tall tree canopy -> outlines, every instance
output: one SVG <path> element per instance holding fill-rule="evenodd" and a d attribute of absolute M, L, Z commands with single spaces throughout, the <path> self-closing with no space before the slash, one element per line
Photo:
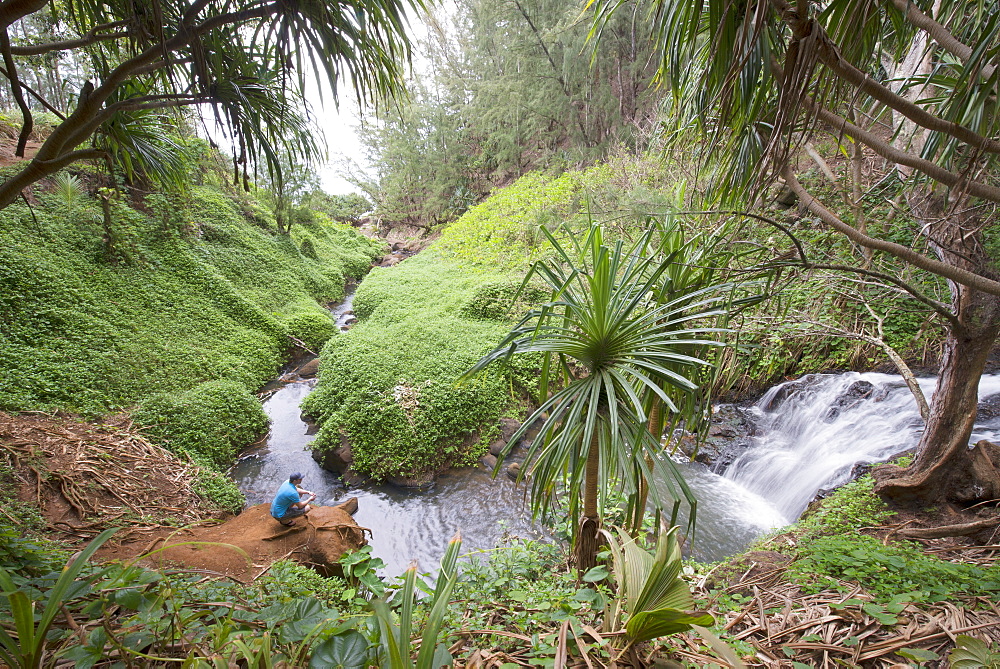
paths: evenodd
<path fill-rule="evenodd" d="M 309 156 L 318 148 L 296 106 L 311 75 L 329 84 L 335 97 L 345 81 L 361 100 L 393 98 L 402 90 L 402 64 L 410 55 L 403 10 L 422 7 L 422 0 L 250 0 L 242 3 L 225 0 L 67 0 L 5 0 L 0 3 L 0 72 L 7 84 L 6 94 L 19 108 L 24 119 L 16 153 L 22 157 L 33 126 L 33 109 L 46 108 L 60 120 L 31 161 L 0 185 L 0 208 L 10 204 L 27 186 L 81 159 L 115 159 L 126 170 L 144 154 L 136 140 L 160 123 L 168 111 L 210 104 L 216 119 L 233 138 L 237 172 L 262 163 L 271 171 L 280 172 L 279 157 L 283 151 Z M 61 85 L 33 89 L 25 79 L 26 61 L 62 53 L 86 79 L 66 102 L 52 94 L 63 90 Z"/>
<path fill-rule="evenodd" d="M 453 217 L 500 185 L 506 185 L 530 170 L 588 164 L 605 156 L 614 146 L 641 147 L 645 132 L 654 124 L 659 93 L 649 87 L 655 73 L 650 29 L 636 2 L 628 0 L 609 24 L 601 48 L 592 55 L 586 44 L 589 27 L 578 5 L 552 0 L 457 0 L 453 12 L 430 17 L 425 72 L 414 89 L 415 97 L 400 109 L 388 108 L 379 125 L 366 133 L 365 142 L 372 151 L 381 186 L 378 212 L 387 220 L 431 224 Z"/>
<path fill-rule="evenodd" d="M 661 55 L 660 76 L 675 94 L 677 118 L 701 130 L 712 198 L 753 205 L 766 187 L 781 179 L 795 193 L 810 215 L 866 251 L 854 270 L 877 274 L 866 261 L 883 254 L 947 280 L 952 295 L 948 304 L 893 276 L 879 277 L 903 288 L 940 316 L 946 331 L 940 375 L 918 456 L 908 469 L 884 468 L 878 475 L 880 492 L 903 499 L 973 502 L 1000 498 L 1000 451 L 984 443 L 972 449 L 967 447 L 976 413 L 978 384 L 987 356 L 1000 332 L 1000 274 L 997 270 L 997 209 L 1000 193 L 996 178 L 1000 148 L 997 95 L 1000 15 L 995 3 L 978 0 L 769 0 L 736 3 L 728 0 L 652 0 L 648 6 Z M 845 198 L 809 191 L 799 179 L 798 162 L 810 137 L 825 133 L 856 166 L 874 162 L 880 179 L 898 180 L 900 214 L 891 222 L 865 220 L 859 192 Z M 597 33 L 619 4 L 612 0 L 595 0 Z"/>

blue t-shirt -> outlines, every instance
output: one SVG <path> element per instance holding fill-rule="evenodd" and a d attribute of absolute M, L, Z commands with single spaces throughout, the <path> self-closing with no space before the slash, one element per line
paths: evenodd
<path fill-rule="evenodd" d="M 286 480 L 279 489 L 271 506 L 271 515 L 276 518 L 283 517 L 291 505 L 300 501 L 300 495 L 295 485 L 290 481 Z"/>

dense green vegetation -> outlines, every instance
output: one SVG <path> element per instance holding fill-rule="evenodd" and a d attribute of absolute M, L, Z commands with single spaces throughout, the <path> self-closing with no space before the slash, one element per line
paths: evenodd
<path fill-rule="evenodd" d="M 200 382 L 228 378 L 252 392 L 272 376 L 290 345 L 289 335 L 317 343 L 333 331 L 317 329 L 312 318 L 326 316 L 318 303 L 342 297 L 345 277 L 361 277 L 380 247 L 341 225 L 318 223 L 299 227 L 292 236 L 276 236 L 246 220 L 241 213 L 243 203 L 213 188 L 194 188 L 185 212 L 171 211 L 171 216 L 182 220 L 165 225 L 154 203 L 149 215 L 121 204 L 113 220 L 120 242 L 105 241 L 96 205 L 89 200 L 69 205 L 43 191 L 34 207 L 14 206 L 2 211 L 2 284 L 0 360 L 7 371 L 0 383 L 0 409 L 59 409 L 93 413 L 129 406 L 156 392 L 184 391 Z M 307 240 L 323 260 L 306 257 L 298 248 Z M 107 246 L 129 256 L 115 263 L 106 259 Z"/>
<path fill-rule="evenodd" d="M 507 305 L 498 304 L 512 280 L 500 274 L 471 271 L 433 251 L 426 251 L 396 267 L 372 270 L 355 295 L 354 308 L 360 322 L 344 335 L 331 339 L 323 349 L 320 382 L 302 408 L 323 423 L 313 448 L 339 448 L 342 432 L 350 439 L 356 471 L 379 478 L 427 475 L 447 466 L 474 463 L 496 433 L 496 419 L 532 385 L 530 360 L 523 369 L 512 369 L 463 385 L 457 380 L 477 358 L 503 335 Z"/>
<path fill-rule="evenodd" d="M 46 518 L 17 495 L 38 456 L 29 449 L 0 462 L 0 664 L 141 664 L 437 667 L 451 662 L 449 647 L 490 666 L 650 665 L 672 655 L 690 667 L 763 660 L 799 667 L 875 661 L 1000 666 L 996 647 L 950 631 L 937 621 L 996 615 L 1000 566 L 955 541 L 928 546 L 898 538 L 912 519 L 886 529 L 893 513 L 874 491 L 933 502 L 948 498 L 984 518 L 995 508 L 1000 474 L 967 457 L 974 388 L 1000 327 L 1000 286 L 995 277 L 997 115 L 993 99 L 1000 16 L 989 2 L 733 2 L 649 3 L 598 0 L 583 7 L 549 0 L 461 0 L 428 22 L 426 75 L 403 97 L 401 67 L 410 50 L 401 11 L 410 4 L 387 0 L 250 5 L 235 13 L 221 2 L 83 3 L 7 6 L 1 47 L 11 143 L 40 142 L 38 160 L 0 167 L 0 411 L 69 411 L 91 417 L 124 410 L 157 442 L 201 466 L 193 488 L 217 508 L 238 513 L 244 497 L 222 471 L 268 424 L 255 392 L 296 350 L 322 351 L 321 379 L 303 408 L 322 422 L 316 449 L 350 444 L 357 474 L 423 483 L 444 467 L 472 464 L 498 432 L 499 416 L 521 417 L 549 398 L 536 416 L 551 421 L 533 443 L 534 507 L 555 515 L 555 543 L 510 540 L 456 569 L 460 540 L 450 543 L 436 583 L 420 583 L 414 568 L 393 582 L 378 578 L 381 562 L 364 549 L 341 559 L 342 579 L 282 561 L 248 585 L 126 563 L 92 564 L 45 538 Z M 718 364 L 712 390 L 752 391 L 787 375 L 880 365 L 889 354 L 955 371 L 934 398 L 919 452 L 909 465 L 855 481 L 814 506 L 801 522 L 721 565 L 681 565 L 675 528 L 656 534 L 645 510 L 653 466 L 664 466 L 662 408 L 690 431 L 708 390 L 692 383 L 685 408 L 663 391 L 692 359 L 657 368 L 669 353 L 660 305 L 676 296 L 658 280 L 603 302 L 642 251 L 599 256 L 619 241 L 627 247 L 655 224 L 669 225 L 681 241 L 718 235 L 727 260 L 677 259 L 663 274 L 707 269 L 731 279 L 757 274 L 763 257 L 772 300 L 727 319 L 729 346 L 711 354 L 696 340 L 683 349 Z M 358 180 L 370 197 L 323 195 L 309 166 L 321 150 L 302 105 L 309 60 L 325 63 L 324 82 L 382 102 L 366 132 L 379 181 Z M 354 222 L 373 209 L 380 227 L 401 222 L 441 237 L 419 256 L 364 276 L 384 246 L 335 221 Z M 234 147 L 231 166 L 189 132 L 189 118 L 167 112 L 210 102 Z M 345 281 L 363 279 L 354 301 L 359 324 L 341 335 L 322 305 L 342 297 Z M 560 540 L 577 532 L 581 503 L 591 536 L 610 542 L 571 558 Z M 582 262 L 566 251 L 590 229 L 607 235 Z M 555 294 L 562 304 L 523 322 L 519 317 Z M 532 265 L 556 280 L 521 284 Z M 493 360 L 503 362 L 470 381 L 466 370 Z M 55 481 L 36 469 L 35 496 Z M 903 71 L 903 61 L 926 63 L 927 71 Z M 680 641 L 668 635 L 711 624 Z M 964 631 L 988 632 L 996 617 Z M 598 535 L 598 496 L 607 532 Z"/>
<path fill-rule="evenodd" d="M 267 430 L 267 419 L 253 393 L 273 376 L 299 341 L 316 350 L 337 331 L 323 304 L 341 298 L 346 279 L 361 279 L 383 246 L 318 213 L 295 227 L 291 235 L 276 235 L 274 219 L 251 195 L 229 192 L 209 165 L 195 164 L 204 183 L 172 197 L 155 194 L 133 202 L 115 204 L 109 229 L 97 202 L 84 193 L 85 172 L 60 189 L 45 185 L 35 191 L 33 206 L 15 205 L 0 211 L 0 361 L 6 373 L 0 379 L 0 410 L 64 410 L 90 415 L 133 408 L 135 418 L 159 443 L 206 466 L 197 488 L 221 507 L 237 512 L 244 503 L 231 481 L 210 470 L 224 471 L 237 451 Z"/>

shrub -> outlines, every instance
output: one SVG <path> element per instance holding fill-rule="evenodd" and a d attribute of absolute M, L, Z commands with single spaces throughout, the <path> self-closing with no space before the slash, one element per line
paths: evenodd
<path fill-rule="evenodd" d="M 318 261 L 318 255 L 316 249 L 315 243 L 312 237 L 304 235 L 300 247 L 301 253 L 305 256 Z"/>
<path fill-rule="evenodd" d="M 149 216 L 116 203 L 113 210 L 118 249 L 130 262 L 106 263 L 100 207 L 85 194 L 70 206 L 56 194 L 43 194 L 32 212 L 21 202 L 0 211 L 0 367 L 0 410 L 65 410 L 91 415 L 131 406 L 153 393 L 178 392 L 204 381 L 227 378 L 254 389 L 273 377 L 289 344 L 284 323 L 304 311 L 322 312 L 315 302 L 340 299 L 346 276 L 362 276 L 383 246 L 348 227 L 322 219 L 288 235 L 274 236 L 245 218 L 253 199 L 238 200 L 208 186 L 192 185 L 185 196 L 152 194 L 146 198 Z M 307 235 L 312 241 L 318 260 L 303 256 L 298 248 Z M 320 328 L 312 334 L 317 347 L 325 335 Z"/>
<path fill-rule="evenodd" d="M 521 288 L 521 282 L 509 281 L 498 281 L 485 284 L 479 287 L 467 304 L 462 307 L 460 313 L 467 318 L 500 321 L 520 318 L 531 306 L 548 298 L 548 292 L 543 289 L 530 285 Z"/>
<path fill-rule="evenodd" d="M 198 477 L 193 486 L 196 493 L 211 504 L 223 511 L 234 514 L 239 514 L 244 508 L 246 504 L 246 498 L 234 481 L 224 474 L 203 467 L 198 470 Z"/>
<path fill-rule="evenodd" d="M 328 312 L 317 308 L 298 312 L 289 317 L 285 324 L 290 336 L 297 338 L 314 351 L 319 351 L 324 344 L 339 331 L 334 321 Z"/>
<path fill-rule="evenodd" d="M 136 422 L 147 427 L 150 435 L 170 450 L 179 454 L 188 453 L 196 462 L 220 469 L 229 465 L 238 450 L 252 442 L 267 429 L 268 419 L 259 401 L 240 384 L 232 381 L 219 380 L 202 383 L 187 391 L 155 395 L 146 400 L 133 415 Z"/>
<path fill-rule="evenodd" d="M 806 513 L 800 521 L 799 526 L 809 535 L 854 533 L 858 528 L 879 526 L 894 514 L 883 500 L 874 493 L 874 479 L 868 474 L 837 489 L 828 497 L 822 500 L 816 509 Z"/>
<path fill-rule="evenodd" d="M 908 601 L 941 601 L 959 594 L 974 596 L 985 595 L 996 597 L 1000 590 L 1000 565 L 984 568 L 972 564 L 952 563 L 923 554 L 918 548 L 906 542 L 896 542 L 885 545 L 877 538 L 858 534 L 820 536 L 800 547 L 801 555 L 789 570 L 806 592 L 817 592 L 826 588 L 847 588 L 842 580 L 858 583 L 882 602 L 908 592 Z"/>
<path fill-rule="evenodd" d="M 366 318 L 344 335 L 332 338 L 323 349 L 320 380 L 315 391 L 305 401 L 303 408 L 323 423 L 313 447 L 321 450 L 339 446 L 341 429 L 349 435 L 356 469 L 377 477 L 415 476 L 452 464 L 475 462 L 483 447 L 475 432 L 494 423 L 512 400 L 512 377 L 501 369 L 470 383 L 459 385 L 456 380 L 504 334 L 502 324 L 464 318 L 459 313 L 484 283 L 503 281 L 503 277 L 472 272 L 428 250 L 390 270 L 375 270 L 360 286 L 354 301 L 355 313 Z"/>

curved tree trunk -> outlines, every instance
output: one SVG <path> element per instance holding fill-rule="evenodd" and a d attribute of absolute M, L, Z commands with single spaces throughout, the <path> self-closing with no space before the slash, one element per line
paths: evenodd
<path fill-rule="evenodd" d="M 997 337 L 1000 327 L 994 324 L 989 327 L 952 329 L 948 333 L 937 386 L 930 409 L 930 415 L 918 447 L 918 453 L 910 468 L 884 467 L 875 470 L 876 492 L 901 502 L 934 502 L 946 500 L 964 503 L 1000 497 L 1000 472 L 993 468 L 972 465 L 979 455 L 967 446 L 976 417 L 979 383 L 986 359 Z"/>
<path fill-rule="evenodd" d="M 600 527 L 600 519 L 598 511 L 598 496 L 600 464 L 599 436 L 596 428 L 591 441 L 586 464 L 583 514 L 577 539 L 576 552 L 576 560 L 579 578 L 596 565 L 596 557 L 599 545 L 598 534 Z"/>
<path fill-rule="evenodd" d="M 948 324 L 937 386 L 930 405 L 930 414 L 920 441 L 916 458 L 907 469 L 887 465 L 874 470 L 877 493 L 904 503 L 929 503 L 948 501 L 966 504 L 1000 497 L 1000 470 L 990 454 L 997 451 L 981 444 L 970 450 L 969 440 L 975 421 L 978 402 L 978 387 L 987 358 L 1000 332 L 1000 298 L 962 285 L 951 283 L 952 309 L 957 318 Z M 992 277 L 992 264 L 977 234 L 968 234 L 980 227 L 976 221 L 942 211 L 938 202 L 928 198 L 911 203 L 911 210 L 922 213 L 928 235 L 941 260 Z"/>

